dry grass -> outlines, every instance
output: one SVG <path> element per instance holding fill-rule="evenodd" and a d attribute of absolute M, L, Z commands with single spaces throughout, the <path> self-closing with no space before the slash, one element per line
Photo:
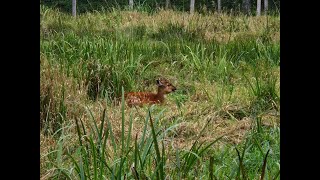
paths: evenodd
<path fill-rule="evenodd" d="M 244 105 L 243 107 L 235 104 L 228 105 L 231 101 L 225 103 L 221 108 L 213 106 L 213 102 L 208 99 L 207 96 L 215 97 L 216 91 L 214 86 L 203 87 L 203 85 L 198 87 L 195 94 L 190 97 L 190 101 L 186 103 L 179 109 L 176 105 L 173 98 L 174 94 L 167 97 L 166 104 L 158 107 L 159 109 L 166 108 L 165 112 L 159 123 L 164 127 L 168 127 L 175 119 L 179 124 L 175 130 L 173 142 L 180 148 L 185 148 L 190 146 L 195 138 L 210 119 L 210 123 L 199 140 L 208 142 L 224 134 L 227 141 L 236 144 L 240 143 L 251 126 L 252 120 L 250 117 L 237 117 L 233 111 L 241 110 L 245 107 L 245 101 L 249 101 L 249 98 L 239 93 L 248 93 L 245 91 L 240 91 L 240 87 L 236 88 L 233 100 L 237 99 L 239 104 Z M 132 139 L 138 134 L 138 137 L 141 137 L 147 110 L 146 106 L 142 108 L 136 107 L 130 108 L 126 105 L 125 110 L 125 124 L 128 125 L 130 114 L 133 118 Z M 82 101 L 79 101 L 79 96 L 77 96 L 77 103 L 73 100 L 71 94 L 67 101 L 68 109 L 76 109 L 80 107 L 87 106 L 94 116 L 96 122 L 100 125 L 103 110 L 106 106 L 104 100 L 95 101 L 86 101 L 84 97 Z M 121 135 L 121 106 L 116 106 L 112 105 L 107 107 L 107 116 L 113 128 L 115 138 L 119 140 Z M 263 122 L 267 125 L 276 125 L 279 121 L 279 117 L 275 116 L 271 113 L 263 115 Z M 91 122 L 91 118 L 87 111 L 82 110 L 82 112 L 78 111 L 76 116 L 72 116 L 81 118 L 87 128 Z M 69 86 L 65 91 L 72 92 L 72 86 Z M 125 126 L 125 132 L 128 133 L 128 126 Z M 210 105 L 205 105 L 206 103 L 199 104 L 199 102 L 206 102 Z M 233 116 L 229 116 L 230 113 L 234 113 Z M 49 146 L 45 142 L 43 146 Z M 184 120 L 180 123 L 179 118 Z M 73 136 L 76 136 L 76 132 L 74 132 Z M 240 100 L 239 97 L 245 98 Z M 47 141 L 45 137 L 43 141 Z"/>
<path fill-rule="evenodd" d="M 268 25 L 266 23 L 268 18 L 269 23 L 270 31 L 275 32 L 272 37 L 276 42 L 279 38 L 280 34 L 278 33 L 280 30 L 279 19 L 272 17 L 267 16 L 253 17 L 247 17 L 243 16 L 235 17 L 225 14 L 217 14 L 204 15 L 196 13 L 192 15 L 186 12 L 177 12 L 170 10 L 162 10 L 157 13 L 153 15 L 149 15 L 145 13 L 128 11 L 122 12 L 121 15 L 122 19 L 118 28 L 120 31 L 127 28 L 131 28 L 140 25 L 145 25 L 148 31 L 157 32 L 160 28 L 168 26 L 170 24 L 177 24 L 184 28 L 190 31 L 196 31 L 201 34 L 204 39 L 208 41 L 215 40 L 219 42 L 224 42 L 232 40 L 235 38 L 240 36 L 245 37 L 254 37 L 262 33 L 263 29 Z"/>
<path fill-rule="evenodd" d="M 129 11 L 125 11 L 102 14 L 99 16 L 95 13 L 88 13 L 84 15 L 80 15 L 77 21 L 68 16 L 59 16 L 59 18 L 52 18 L 59 15 L 55 13 L 47 13 L 46 21 L 41 23 L 42 31 L 49 32 L 56 28 L 56 24 L 60 24 L 60 28 L 80 33 L 88 32 L 97 34 L 114 33 L 117 31 L 126 31 L 135 27 L 144 26 L 149 33 L 158 32 L 159 28 L 166 27 L 171 24 L 175 24 L 191 32 L 198 32 L 202 39 L 208 41 L 215 40 L 218 42 L 228 42 L 240 37 L 255 37 L 262 34 L 268 25 L 269 31 L 273 33 L 270 36 L 273 41 L 279 41 L 280 35 L 280 17 L 262 16 L 257 17 L 253 16 L 249 17 L 245 16 L 231 16 L 227 14 L 220 14 L 216 13 L 212 14 L 204 15 L 196 13 L 193 16 L 186 12 L 178 12 L 170 10 L 161 10 L 158 12 L 151 15 L 143 12 Z M 85 19 L 80 17 L 85 16 Z"/>

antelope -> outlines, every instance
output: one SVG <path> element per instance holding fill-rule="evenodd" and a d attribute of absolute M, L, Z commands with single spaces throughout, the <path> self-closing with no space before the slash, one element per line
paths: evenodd
<path fill-rule="evenodd" d="M 172 85 L 169 81 L 163 78 L 161 79 L 157 79 L 156 82 L 158 89 L 156 95 L 155 93 L 147 92 L 133 92 L 125 93 L 125 97 L 127 105 L 130 107 L 134 106 L 136 105 L 141 107 L 145 104 L 150 104 L 148 105 L 155 104 L 163 104 L 164 100 L 164 95 L 175 91 L 176 89 L 176 87 Z"/>

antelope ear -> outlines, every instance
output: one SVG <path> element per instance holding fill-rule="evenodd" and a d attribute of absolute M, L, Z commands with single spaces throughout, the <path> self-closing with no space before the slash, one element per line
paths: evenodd
<path fill-rule="evenodd" d="M 159 79 L 158 80 L 157 78 L 156 83 L 158 86 L 163 86 L 163 85 Z"/>

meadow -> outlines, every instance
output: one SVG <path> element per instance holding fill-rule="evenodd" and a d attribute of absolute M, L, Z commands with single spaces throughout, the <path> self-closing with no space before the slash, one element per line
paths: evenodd
<path fill-rule="evenodd" d="M 113 10 L 82 13 L 75 18 L 59 10 L 41 6 L 40 11 L 40 164 L 40 179 L 47 179 L 271 179 L 280 179 L 280 15 L 261 16 L 233 15 L 225 13 L 196 13 L 191 15 L 186 12 L 167 10 L 158 10 L 152 13 L 141 10 Z M 123 92 L 142 91 L 156 91 L 155 80 L 160 77 L 167 78 L 178 90 L 166 96 L 164 105 L 158 105 L 129 108 L 124 102 Z"/>

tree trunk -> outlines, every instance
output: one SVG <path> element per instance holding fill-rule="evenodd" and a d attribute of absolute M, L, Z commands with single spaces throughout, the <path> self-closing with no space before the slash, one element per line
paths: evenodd
<path fill-rule="evenodd" d="M 76 17 L 76 0 L 72 0 L 72 16 Z"/>
<path fill-rule="evenodd" d="M 129 9 L 133 9 L 133 4 L 134 4 L 133 0 L 129 0 Z"/>
<path fill-rule="evenodd" d="M 268 12 L 268 0 L 264 0 L 264 10 L 266 16 Z"/>
<path fill-rule="evenodd" d="M 257 0 L 257 16 L 260 16 L 261 14 L 261 0 Z"/>
<path fill-rule="evenodd" d="M 170 0 L 166 0 L 165 8 L 168 9 L 169 9 Z"/>
<path fill-rule="evenodd" d="M 251 12 L 251 1 L 249 0 L 243 0 L 243 5 L 244 11 L 246 14 L 250 14 Z"/>
<path fill-rule="evenodd" d="M 195 0 L 190 0 L 190 13 L 193 14 L 194 12 L 194 10 Z"/>
<path fill-rule="evenodd" d="M 221 10 L 221 0 L 217 0 L 218 11 L 220 14 Z"/>

